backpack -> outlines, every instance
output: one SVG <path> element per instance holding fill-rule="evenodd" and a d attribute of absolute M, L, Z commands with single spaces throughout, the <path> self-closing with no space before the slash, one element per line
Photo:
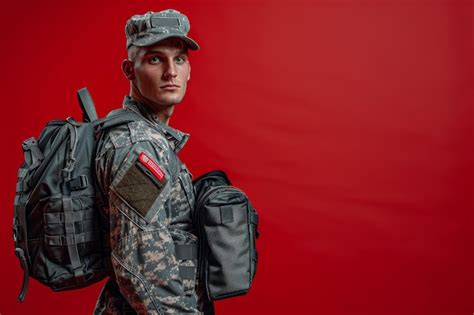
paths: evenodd
<path fill-rule="evenodd" d="M 212 301 L 228 298 L 245 294 L 249 291 L 256 273 L 258 258 L 256 240 L 259 236 L 258 225 L 258 214 L 243 191 L 232 185 L 224 171 L 216 170 L 203 175 L 192 181 L 196 191 L 196 204 L 194 221 L 198 232 L 199 247 L 198 254 L 198 278 L 202 283 L 208 299 Z"/>
<path fill-rule="evenodd" d="M 54 290 L 58 291 L 82 288 L 98 281 L 110 274 L 111 268 L 109 259 L 104 259 L 107 255 L 107 243 L 103 235 L 99 207 L 103 204 L 98 196 L 94 174 L 94 166 L 95 150 L 100 132 L 112 127 L 135 120 L 137 115 L 120 110 L 103 119 L 98 119 L 92 100 L 86 88 L 78 90 L 78 97 L 83 113 L 84 122 L 78 122 L 71 118 L 51 121 L 46 125 L 38 139 L 30 138 L 23 142 L 24 161 L 19 170 L 14 204 L 13 237 L 15 244 L 15 253 L 24 272 L 23 285 L 17 300 L 24 301 L 30 276 Z"/>

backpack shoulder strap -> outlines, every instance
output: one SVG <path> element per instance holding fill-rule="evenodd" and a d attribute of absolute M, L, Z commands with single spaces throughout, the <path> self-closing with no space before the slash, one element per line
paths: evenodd
<path fill-rule="evenodd" d="M 120 125 L 127 124 L 131 122 L 138 120 L 136 119 L 141 119 L 139 115 L 131 111 L 126 110 L 122 109 L 117 109 L 109 113 L 106 117 L 95 122 L 95 131 L 98 132 L 115 127 Z"/>

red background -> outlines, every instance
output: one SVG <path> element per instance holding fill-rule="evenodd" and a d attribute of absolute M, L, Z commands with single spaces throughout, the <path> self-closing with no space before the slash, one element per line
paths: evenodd
<path fill-rule="evenodd" d="M 320 0 L 145 1 L 141 0 L 87 1 L 3 1 L 0 13 L 2 26 L 1 43 L 2 140 L 1 171 L 1 225 L 0 314 L 91 314 L 101 284 L 77 291 L 56 294 L 33 280 L 25 303 L 16 303 L 22 272 L 14 255 L 11 229 L 16 173 L 22 159 L 21 140 L 38 135 L 46 121 L 71 115 L 80 118 L 75 91 L 85 85 L 90 89 L 100 116 L 119 106 L 129 87 L 119 68 L 125 55 L 124 22 L 133 14 L 173 7 L 188 15 L 192 24 L 190 35 L 200 43 L 202 50 L 191 53 L 192 73 L 187 96 L 177 107 L 169 125 L 192 134 L 181 156 L 195 177 L 212 168 L 226 169 L 234 183 L 246 191 L 261 215 L 260 263 L 253 289 L 247 296 L 217 303 L 218 314 L 323 314 L 327 315 L 434 314 L 458 315 L 474 313 L 474 185 L 473 1 L 401 0 L 360 1 Z"/>

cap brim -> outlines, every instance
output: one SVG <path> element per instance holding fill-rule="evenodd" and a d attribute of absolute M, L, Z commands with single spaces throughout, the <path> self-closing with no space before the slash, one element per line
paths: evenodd
<path fill-rule="evenodd" d="M 133 45 L 139 47 L 144 47 L 148 46 L 153 45 L 165 39 L 173 37 L 182 39 L 187 45 L 189 49 L 194 50 L 198 50 L 200 47 L 194 40 L 186 36 L 173 34 L 167 34 L 165 35 L 152 35 L 140 38 L 134 41 L 130 46 Z"/>

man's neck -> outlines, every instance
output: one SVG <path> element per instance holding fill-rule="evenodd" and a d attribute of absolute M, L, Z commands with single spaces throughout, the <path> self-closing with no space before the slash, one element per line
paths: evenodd
<path fill-rule="evenodd" d="M 153 119 L 158 120 L 162 123 L 168 125 L 172 114 L 174 109 L 174 105 L 165 106 L 154 102 L 145 97 L 139 92 L 132 88 L 130 94 L 133 99 L 144 106 L 146 106 L 151 113 L 152 111 Z"/>

